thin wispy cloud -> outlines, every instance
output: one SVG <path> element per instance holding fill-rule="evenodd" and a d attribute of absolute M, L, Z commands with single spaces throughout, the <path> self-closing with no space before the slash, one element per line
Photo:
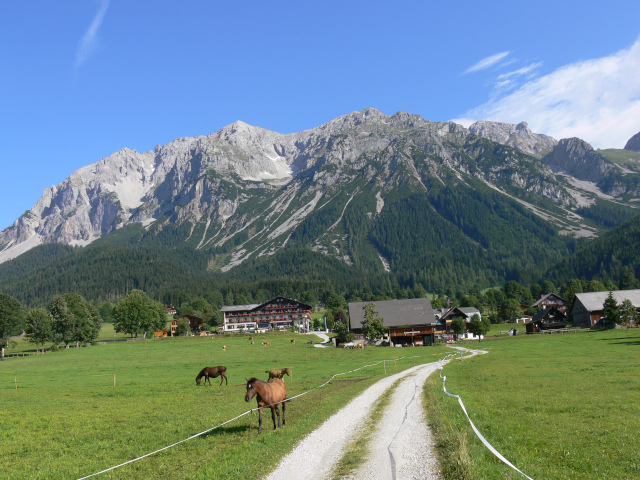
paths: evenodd
<path fill-rule="evenodd" d="M 509 51 L 505 51 L 487 57 L 481 60 L 467 69 L 463 74 L 466 74 L 486 69 L 496 64 L 509 55 L 510 53 Z"/>
<path fill-rule="evenodd" d="M 542 65 L 542 61 L 537 63 L 534 63 L 527 66 L 514 71 L 503 74 L 498 75 L 498 80 L 510 79 L 511 78 L 526 75 L 531 73 Z"/>
<path fill-rule="evenodd" d="M 505 90 L 509 90 L 518 87 L 518 81 L 523 77 L 530 79 L 535 75 L 535 71 L 542 65 L 542 62 L 537 62 L 513 71 L 498 75 L 495 85 L 495 89 L 500 93 L 504 93 Z M 494 99 L 496 95 L 494 92 Z"/>
<path fill-rule="evenodd" d="M 109 0 L 100 0 L 100 7 L 93 19 L 89 27 L 81 39 L 76 52 L 75 67 L 79 67 L 95 52 L 98 42 L 98 33 L 109 5 Z"/>
<path fill-rule="evenodd" d="M 513 123 L 527 121 L 532 130 L 558 138 L 579 137 L 600 148 L 622 148 L 627 140 L 640 130 L 640 38 L 630 48 L 622 50 L 606 57 L 573 63 L 562 67 L 546 75 L 528 80 L 510 93 L 501 95 L 493 95 L 487 103 L 467 111 L 461 119 L 455 121 L 466 124 L 473 120 L 490 120 Z M 498 81 L 509 81 L 511 76 Z"/>

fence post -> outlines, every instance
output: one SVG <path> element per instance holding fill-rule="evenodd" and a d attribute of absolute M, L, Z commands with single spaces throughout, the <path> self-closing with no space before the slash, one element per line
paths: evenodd
<path fill-rule="evenodd" d="M 384 366 L 384 370 L 385 376 L 387 372 L 386 371 L 386 360 L 383 361 Z"/>
<path fill-rule="evenodd" d="M 18 376 L 14 377 L 15 385 L 15 389 L 18 389 L 17 384 L 17 377 Z"/>

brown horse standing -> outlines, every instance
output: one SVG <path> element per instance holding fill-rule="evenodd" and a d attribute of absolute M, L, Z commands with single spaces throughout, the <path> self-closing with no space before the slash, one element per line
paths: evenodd
<path fill-rule="evenodd" d="M 209 381 L 209 385 L 211 385 L 210 377 L 215 378 L 221 376 L 221 386 L 224 380 L 228 386 L 228 380 L 226 376 L 226 366 L 218 366 L 216 367 L 206 367 L 201 370 L 196 378 L 196 383 L 199 387 L 202 376 L 204 376 L 204 384 L 206 385 L 207 380 Z"/>
<path fill-rule="evenodd" d="M 248 402 L 256 395 L 259 413 L 259 435 L 261 432 L 263 407 L 267 407 L 271 408 L 274 426 L 274 430 L 277 428 L 275 419 L 276 413 L 278 417 L 278 427 L 280 427 L 280 414 L 278 406 L 280 402 L 282 405 L 282 426 L 285 426 L 285 412 L 286 386 L 282 380 L 274 378 L 268 382 L 264 382 L 254 377 L 255 378 L 247 379 L 247 393 L 244 400 Z"/>
<path fill-rule="evenodd" d="M 266 371 L 264 372 L 269 374 L 269 376 L 268 380 L 272 379 L 273 378 L 283 379 L 284 375 L 291 376 L 291 372 L 289 367 L 279 370 L 274 370 Z"/>

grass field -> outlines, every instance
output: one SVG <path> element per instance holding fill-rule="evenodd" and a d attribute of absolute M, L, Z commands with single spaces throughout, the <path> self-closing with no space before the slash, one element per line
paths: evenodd
<path fill-rule="evenodd" d="M 453 361 L 444 368 L 447 391 L 461 395 L 472 420 L 488 441 L 512 463 L 534 479 L 627 479 L 640 477 L 640 458 L 636 449 L 640 439 L 640 392 L 638 373 L 640 369 L 640 329 L 508 337 L 507 341 L 486 341 L 472 344 L 489 352 L 463 361 Z M 431 376 L 425 389 L 432 427 L 436 432 L 446 479 L 465 479 L 524 478 L 492 455 L 477 439 L 456 399 L 444 395 L 440 376 Z"/>
<path fill-rule="evenodd" d="M 397 363 L 400 369 L 441 358 L 451 350 L 444 346 L 406 349 L 367 348 L 363 350 L 317 349 L 304 344 L 309 336 L 298 336 L 295 346 L 290 343 L 293 333 L 268 335 L 272 346 L 250 345 L 247 336 L 225 337 L 187 337 L 113 343 L 0 362 L 0 470 L 6 479 L 59 479 L 80 478 L 143 455 L 213 427 L 256 406 L 244 402 L 245 377 L 266 378 L 264 370 L 293 366 L 293 378 L 285 378 L 290 397 L 322 385 L 333 374 L 404 355 Z M 484 349 L 490 353 L 452 362 L 444 368 L 449 392 L 460 394 L 473 421 L 490 443 L 516 466 L 535 479 L 624 479 L 640 477 L 640 462 L 636 451 L 640 436 L 638 371 L 640 366 L 640 329 L 546 335 L 489 337 L 484 342 L 464 342 L 467 347 Z M 262 436 L 257 437 L 257 413 L 246 415 L 218 429 L 147 458 L 95 477 L 121 479 L 202 479 L 261 478 L 306 434 L 357 394 L 384 375 L 384 364 L 377 364 L 340 377 L 287 405 L 287 426 L 274 432 L 269 413 L 265 413 Z M 477 439 L 455 399 L 444 395 L 440 376 L 431 376 L 425 388 L 427 414 L 434 430 L 446 480 L 466 480 L 522 477 L 494 457 Z M 195 386 L 195 376 L 203 366 L 227 365 L 230 385 Z M 385 363 L 389 374 L 395 370 L 393 361 Z"/>
<path fill-rule="evenodd" d="M 406 349 L 368 348 L 360 350 L 314 348 L 303 343 L 314 336 L 298 336 L 295 346 L 289 343 L 294 334 L 270 334 L 271 347 L 261 346 L 259 335 L 251 346 L 247 336 L 225 337 L 185 337 L 114 343 L 54 352 L 43 355 L 6 360 L 0 364 L 0 471 L 3 479 L 77 479 L 162 448 L 220 424 L 257 406 L 254 399 L 250 404 L 244 401 L 246 377 L 266 378 L 265 370 L 292 366 L 293 378 L 285 377 L 289 397 L 320 386 L 333 375 L 383 360 L 420 355 L 396 361 L 399 369 L 436 360 L 445 355 L 446 347 Z M 261 478 L 301 439 L 351 398 L 384 375 L 384 364 L 378 364 L 337 378 L 329 384 L 291 402 L 287 407 L 287 425 L 273 432 L 270 415 L 265 413 L 262 436 L 257 437 L 257 412 L 242 417 L 218 429 L 147 458 L 96 477 L 122 479 L 205 479 Z M 227 365 L 229 385 L 196 386 L 194 378 L 203 366 Z M 392 360 L 386 363 L 388 374 L 396 370 Z"/>

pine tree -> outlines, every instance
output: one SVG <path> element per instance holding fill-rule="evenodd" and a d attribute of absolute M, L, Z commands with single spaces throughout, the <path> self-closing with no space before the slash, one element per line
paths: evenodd
<path fill-rule="evenodd" d="M 611 290 L 609 294 L 604 303 L 603 314 L 602 320 L 606 328 L 612 328 L 615 324 L 620 323 L 620 318 L 619 307 L 616 301 L 613 297 Z"/>

